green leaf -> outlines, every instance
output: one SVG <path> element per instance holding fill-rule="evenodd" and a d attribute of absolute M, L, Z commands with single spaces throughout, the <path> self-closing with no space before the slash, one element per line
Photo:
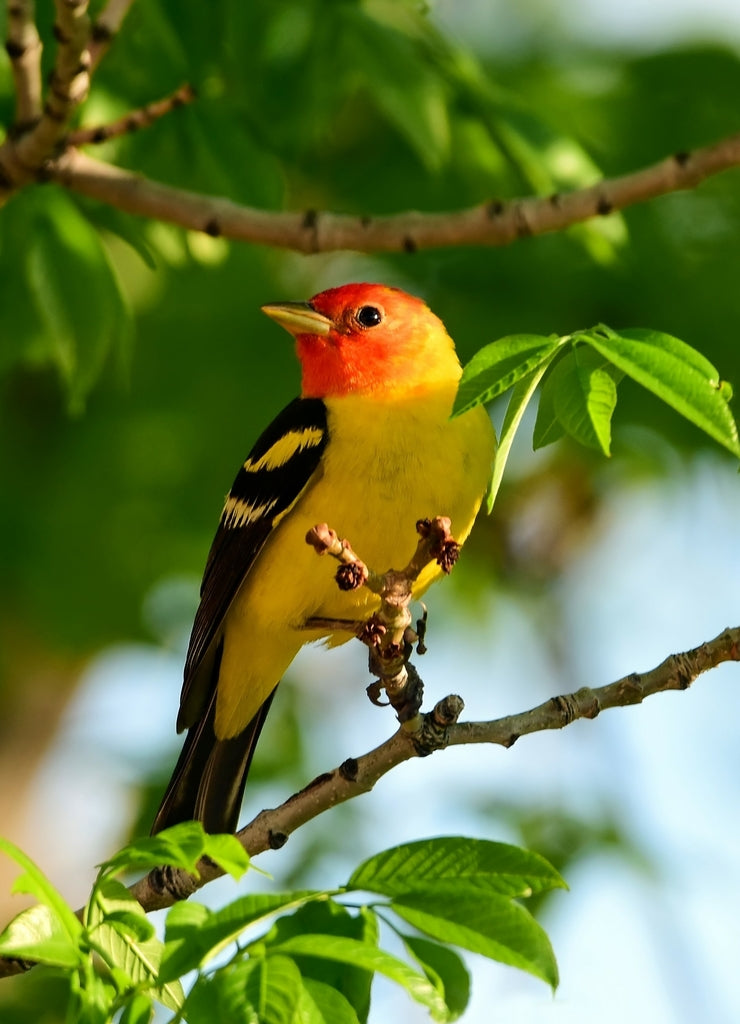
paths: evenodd
<path fill-rule="evenodd" d="M 629 329 L 616 332 L 607 327 L 579 333 L 577 338 L 588 343 L 605 358 L 668 404 L 737 456 L 740 457 L 737 426 L 729 409 L 716 369 L 698 352 L 678 339 L 655 331 L 639 329 Z"/>
<path fill-rule="evenodd" d="M 251 959 L 229 964 L 217 971 L 212 977 L 200 976 L 188 995 L 183 1016 L 191 1024 L 213 1024 L 232 1021 L 239 1024 L 264 1024 L 259 1017 L 258 1007 L 253 1004 L 247 994 L 247 986 L 252 984 L 252 977 L 255 973 L 259 975 L 264 968 L 264 959 Z"/>
<path fill-rule="evenodd" d="M 547 382 L 552 394 L 554 410 L 558 420 L 572 437 L 585 446 L 601 450 L 606 456 L 610 456 L 611 434 L 611 419 L 617 402 L 617 387 L 612 375 L 604 366 L 604 358 L 581 346 L 577 346 L 563 357 L 554 368 Z"/>
<path fill-rule="evenodd" d="M 84 982 L 76 972 L 70 976 L 71 994 L 66 1016 L 67 1024 L 109 1024 L 116 1007 L 117 995 L 115 987 L 97 973 L 89 961 L 83 976 Z"/>
<path fill-rule="evenodd" d="M 77 944 L 72 941 L 54 911 L 48 905 L 40 904 L 23 911 L 13 919 L 9 923 L 0 935 L 0 955 L 4 956 L 30 960 L 34 962 L 69 968 L 79 967 L 85 957 Z"/>
<path fill-rule="evenodd" d="M 147 918 L 134 911 L 126 909 L 108 911 L 105 916 L 105 923 L 116 931 L 139 942 L 145 942 L 153 936 L 155 932 L 153 925 Z"/>
<path fill-rule="evenodd" d="M 110 875 L 137 870 L 146 870 L 165 865 L 197 874 L 197 864 L 205 852 L 208 838 L 200 823 L 191 821 L 178 824 L 155 835 L 138 838 L 126 846 L 110 859 L 101 865 L 100 875 Z"/>
<path fill-rule="evenodd" d="M 186 1019 L 192 1024 L 234 1021 L 240 1024 L 245 1021 L 256 1024 L 304 1024 L 303 1007 L 306 998 L 303 982 L 297 965 L 288 957 L 278 955 L 233 961 L 220 969 L 210 979 L 200 978 L 188 998 L 185 1010 Z"/>
<path fill-rule="evenodd" d="M 446 1005 L 436 989 L 425 976 L 415 971 L 402 961 L 383 950 L 354 939 L 338 936 L 315 934 L 303 934 L 289 939 L 272 949 L 273 953 L 333 960 L 340 963 L 382 974 L 403 987 L 414 1000 L 427 1007 L 433 1020 L 444 1021 L 448 1018 Z"/>
<path fill-rule="evenodd" d="M 213 911 L 199 903 L 181 902 L 172 907 L 167 917 L 165 932 L 165 944 L 159 976 L 160 983 L 179 977 L 186 972 L 200 967 L 232 942 L 249 926 L 265 920 L 282 910 L 292 909 L 323 894 L 314 890 L 273 894 L 254 894 L 238 899 L 219 911 Z"/>
<path fill-rule="evenodd" d="M 23 851 L 8 840 L 0 837 L 0 849 L 24 869 L 22 874 L 15 879 L 12 889 L 13 892 L 22 892 L 32 895 L 51 910 L 58 926 L 66 936 L 71 946 L 78 947 L 83 928 L 80 921 L 61 895 L 32 860 Z M 37 923 L 43 923 L 40 916 Z"/>
<path fill-rule="evenodd" d="M 304 1021 L 308 1024 L 360 1024 L 360 1019 L 349 1001 L 342 993 L 332 986 L 316 979 L 303 976 L 302 981 L 304 995 L 300 1006 Z"/>
<path fill-rule="evenodd" d="M 417 892 L 447 893 L 470 896 L 492 893 L 515 897 L 525 896 L 566 885 L 559 874 L 544 858 L 535 853 L 507 844 L 463 837 L 441 837 L 400 845 L 372 857 L 357 868 L 348 882 L 348 889 L 363 890 L 394 896 Z"/>
<path fill-rule="evenodd" d="M 104 878 L 96 888 L 88 912 L 88 932 L 90 944 L 113 971 L 122 972 L 131 987 L 144 986 L 152 989 L 157 999 L 170 1009 L 177 1011 L 183 1006 L 184 995 L 180 982 L 169 978 L 165 984 L 158 978 L 165 945 L 154 935 L 154 930 L 141 907 L 124 886 L 114 879 Z"/>
<path fill-rule="evenodd" d="M 560 347 L 568 341 L 567 337 L 563 338 L 524 334 L 508 336 L 490 344 L 478 351 L 464 368 L 453 408 L 453 416 L 459 415 L 479 404 L 484 404 L 491 401 L 525 378 L 543 364 L 549 364 Z"/>
<path fill-rule="evenodd" d="M 142 992 L 137 992 L 132 997 L 125 1008 L 121 1016 L 119 1024 L 149 1024 L 152 1016 L 153 1006 L 151 999 Z"/>
<path fill-rule="evenodd" d="M 236 837 L 229 834 L 206 834 L 204 844 L 204 855 L 208 856 L 213 861 L 236 880 L 240 879 L 248 869 L 250 860 L 249 855 Z"/>
<path fill-rule="evenodd" d="M 557 362 L 554 367 L 544 381 L 539 396 L 538 408 L 533 433 L 533 450 L 537 450 L 555 442 L 565 436 L 566 432 L 555 412 L 554 397 L 554 389 L 550 384 L 553 374 L 559 364 Z"/>
<path fill-rule="evenodd" d="M 292 914 L 280 917 L 262 941 L 268 951 L 295 936 L 306 934 L 318 934 L 342 936 L 354 939 L 373 947 L 378 945 L 378 921 L 373 911 L 364 907 L 354 914 L 332 899 L 306 903 Z M 365 1022 L 369 1015 L 372 978 L 372 973 L 357 966 L 350 966 L 333 960 L 295 956 L 296 961 L 304 978 L 310 977 L 335 989 L 348 1000 L 360 1021 Z"/>
<path fill-rule="evenodd" d="M 452 950 L 447 947 L 418 936 L 402 934 L 401 937 L 409 953 L 419 964 L 430 981 L 440 993 L 448 1008 L 450 1022 L 460 1017 L 467 1007 L 470 996 L 470 976 L 460 957 Z"/>
<path fill-rule="evenodd" d="M 508 403 L 494 459 L 492 475 L 486 498 L 486 504 L 488 515 L 492 511 L 501 482 L 513 441 L 525 411 L 549 365 L 547 363 L 539 366 L 531 375 L 523 379 L 514 387 Z"/>
<path fill-rule="evenodd" d="M 247 994 L 258 1008 L 260 1021 L 266 1024 L 292 1024 L 300 1019 L 299 1007 L 303 996 L 303 985 L 299 969 L 291 958 L 283 956 L 268 956 L 263 963 L 263 968 L 260 974 L 254 971 L 247 986 Z M 255 983 L 259 979 L 259 988 Z"/>
<path fill-rule="evenodd" d="M 97 233 L 70 198 L 62 191 L 51 189 L 36 201 L 36 214 L 31 224 L 25 254 L 27 276 L 32 298 L 50 340 L 53 359 L 66 386 L 70 410 L 77 413 L 83 408 L 86 397 L 98 378 L 110 351 L 125 344 L 127 334 L 131 329 L 131 318 L 106 251 Z"/>
<path fill-rule="evenodd" d="M 545 932 L 521 905 L 507 897 L 496 894 L 482 896 L 462 895 L 458 897 L 447 893 L 438 898 L 432 894 L 411 894 L 393 899 L 392 909 L 399 917 L 431 937 L 445 943 L 456 945 L 500 962 L 522 969 L 547 982 L 554 989 L 558 982 L 557 966 L 549 940 Z"/>

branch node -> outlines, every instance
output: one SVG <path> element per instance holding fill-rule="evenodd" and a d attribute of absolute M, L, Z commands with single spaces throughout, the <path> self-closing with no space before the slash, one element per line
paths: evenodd
<path fill-rule="evenodd" d="M 348 758 L 340 765 L 338 770 L 341 777 L 349 782 L 356 782 L 358 776 L 359 768 L 357 758 Z"/>
<path fill-rule="evenodd" d="M 26 53 L 27 47 L 24 45 L 9 39 L 5 43 L 5 50 L 11 60 L 18 60 Z"/>
<path fill-rule="evenodd" d="M 464 708 L 464 702 L 459 695 L 449 695 L 438 702 L 430 713 L 420 716 L 421 724 L 413 739 L 415 749 L 419 757 L 424 757 L 447 746 L 449 741 L 449 728 L 456 723 Z"/>
<path fill-rule="evenodd" d="M 149 875 L 149 880 L 151 887 L 158 895 L 167 897 L 176 902 L 189 898 L 198 888 L 198 879 L 184 871 L 166 865 L 152 870 Z"/>
<path fill-rule="evenodd" d="M 270 830 L 268 836 L 269 847 L 273 850 L 279 850 L 287 843 L 289 836 L 283 832 Z"/>

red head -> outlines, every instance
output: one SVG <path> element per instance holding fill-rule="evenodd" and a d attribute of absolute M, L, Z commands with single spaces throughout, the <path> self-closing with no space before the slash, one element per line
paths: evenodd
<path fill-rule="evenodd" d="M 442 323 L 421 300 L 398 289 L 376 284 L 347 284 L 319 293 L 307 304 L 290 303 L 265 306 L 263 310 L 295 336 L 298 357 L 302 366 L 302 394 L 306 397 L 321 397 L 378 391 L 411 391 L 435 384 L 456 382 L 461 371 L 453 345 Z"/>

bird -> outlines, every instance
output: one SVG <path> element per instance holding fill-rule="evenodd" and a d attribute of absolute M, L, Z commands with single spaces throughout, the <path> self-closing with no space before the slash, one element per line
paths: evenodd
<path fill-rule="evenodd" d="M 177 730 L 188 734 L 152 826 L 153 834 L 182 821 L 197 820 L 209 834 L 236 831 L 248 770 L 278 683 L 303 645 L 319 639 L 336 646 L 354 635 L 311 626 L 312 620 L 367 620 L 380 601 L 366 588 L 340 592 L 330 560 L 318 557 L 305 538 L 315 524 L 327 523 L 350 542 L 364 562 L 378 572 L 407 565 L 416 548 L 415 521 L 448 515 L 456 541 L 463 543 L 471 529 L 489 481 L 496 440 L 489 416 L 481 405 L 451 419 L 461 367 L 454 345 L 442 322 L 421 299 L 396 288 L 376 283 L 350 283 L 323 291 L 308 301 L 262 305 L 262 312 L 293 335 L 301 372 L 301 392 L 261 434 L 240 469 L 228 494 L 207 560 L 185 663 Z M 416 598 L 442 574 L 438 564 L 427 565 L 413 587 Z"/>

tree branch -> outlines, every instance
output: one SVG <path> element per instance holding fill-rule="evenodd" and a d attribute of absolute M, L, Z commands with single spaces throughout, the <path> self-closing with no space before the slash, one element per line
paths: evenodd
<path fill-rule="evenodd" d="M 459 697 L 448 697 L 438 703 L 432 712 L 424 716 L 421 728 L 413 733 L 402 727 L 384 743 L 357 759 L 349 758 L 333 770 L 318 777 L 275 809 L 264 810 L 236 834 L 250 856 L 282 847 L 294 830 L 333 807 L 372 790 L 382 777 L 404 761 L 454 744 L 489 743 L 510 747 L 519 737 L 545 730 L 562 728 L 581 718 L 594 719 L 604 709 L 634 705 L 653 694 L 671 690 L 685 690 L 700 675 L 726 661 L 740 661 L 740 626 L 726 629 L 714 639 L 684 653 L 671 655 L 655 668 L 643 674 L 633 673 L 603 687 L 580 689 L 573 693 L 554 697 L 529 711 L 487 722 L 456 723 L 463 706 Z M 161 910 L 190 895 L 225 872 L 206 859 L 199 864 L 199 878 L 171 868 L 156 869 L 130 887 L 130 891 L 146 911 Z M 0 978 L 25 972 L 34 964 L 11 958 L 0 958 Z"/>
<path fill-rule="evenodd" d="M 110 0 L 106 6 L 95 21 L 92 28 L 92 39 L 90 48 L 91 60 L 91 70 L 95 70 L 113 43 L 134 0 Z"/>
<path fill-rule="evenodd" d="M 550 196 L 491 201 L 471 208 L 443 213 L 406 212 L 382 217 L 344 215 L 310 210 L 298 213 L 265 211 L 236 204 L 225 198 L 206 196 L 162 184 L 70 150 L 48 169 L 48 176 L 67 188 L 130 213 L 165 220 L 186 228 L 256 244 L 263 244 L 310 253 L 353 248 L 368 252 L 414 251 L 418 249 L 470 245 L 504 246 L 520 238 L 558 231 L 597 216 L 601 216 L 676 191 L 694 188 L 706 178 L 740 165 L 740 133 L 710 146 L 677 154 L 649 167 L 584 188 Z"/>
<path fill-rule="evenodd" d="M 0 148 L 0 191 L 6 191 L 5 199 L 16 189 L 39 178 L 63 137 L 71 114 L 87 95 L 90 81 L 89 24 L 87 0 L 55 0 L 56 16 L 54 31 L 58 44 L 55 63 L 51 76 L 48 94 L 40 117 L 33 127 L 14 138 L 8 139 Z"/>
<path fill-rule="evenodd" d="M 5 47 L 10 59 L 16 98 L 14 130 L 18 132 L 28 129 L 38 121 L 41 113 L 41 58 L 42 46 L 35 22 L 34 0 L 15 0 L 7 6 L 7 31 Z"/>
<path fill-rule="evenodd" d="M 81 154 L 73 145 L 96 140 L 87 134 L 64 135 L 71 115 L 88 93 L 91 71 L 101 59 L 131 6 L 132 0 L 110 0 L 95 23 L 91 42 L 87 0 L 55 0 L 57 15 L 55 34 L 59 44 L 48 97 L 39 118 L 40 89 L 37 78 L 40 45 L 33 21 L 31 0 L 11 0 L 8 42 L 16 85 L 19 119 L 32 124 L 24 131 L 12 133 L 0 147 L 0 205 L 15 191 L 36 180 L 53 180 L 69 189 L 133 214 L 168 221 L 183 227 L 247 242 L 311 253 L 351 249 L 367 252 L 388 252 L 468 245 L 503 246 L 523 237 L 562 230 L 573 225 L 678 190 L 694 188 L 705 179 L 740 164 L 740 133 L 709 146 L 677 154 L 649 167 L 584 188 L 545 197 L 526 197 L 506 201 L 497 199 L 466 209 L 439 213 L 411 211 L 381 217 L 345 215 L 309 210 L 298 212 L 265 211 L 162 184 Z M 158 105 L 154 103 L 107 130 L 108 135 L 148 119 Z"/>
<path fill-rule="evenodd" d="M 76 147 L 93 144 L 99 144 L 114 138 L 137 131 L 150 125 L 179 107 L 191 103 L 195 98 L 195 92 L 191 84 L 185 83 L 172 93 L 160 100 L 152 102 L 141 108 L 130 112 L 116 121 L 102 125 L 80 128 L 67 134 L 65 141 L 68 146 Z"/>
<path fill-rule="evenodd" d="M 583 688 L 573 693 L 555 697 L 526 712 L 487 722 L 455 723 L 462 706 L 446 707 L 447 698 L 438 704 L 431 715 L 427 715 L 422 739 L 402 728 L 380 746 L 357 759 L 349 759 L 333 771 L 320 775 L 304 789 L 277 808 L 263 811 L 237 834 L 249 856 L 282 846 L 297 828 L 338 804 L 370 791 L 385 774 L 404 761 L 450 745 L 489 743 L 510 747 L 520 736 L 552 729 L 560 729 L 581 718 L 594 719 L 603 710 L 640 703 L 646 697 L 659 692 L 687 689 L 698 676 L 726 661 L 740 661 L 740 630 L 739 626 L 727 629 L 714 639 L 684 653 L 671 655 L 655 668 L 644 674 L 634 673 L 599 688 Z M 155 871 L 133 885 L 130 891 L 146 910 L 160 909 L 188 896 L 223 872 L 212 863 L 202 864 L 199 880 L 179 871 Z M 443 736 L 429 737 L 435 726 L 443 729 Z M 439 725 L 446 714 L 452 721 Z"/>

